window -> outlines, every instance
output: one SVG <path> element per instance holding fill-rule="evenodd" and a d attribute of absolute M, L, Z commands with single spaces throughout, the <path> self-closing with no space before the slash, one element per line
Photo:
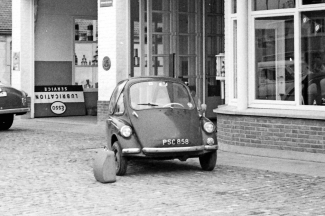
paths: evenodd
<path fill-rule="evenodd" d="M 253 3 L 253 9 L 254 11 L 265 10 L 281 9 L 290 8 L 294 8 L 295 6 L 295 0 L 254 0 Z"/>
<path fill-rule="evenodd" d="M 125 109 L 124 104 L 124 96 L 122 92 L 121 95 L 120 95 L 118 100 L 116 104 L 115 112 L 113 112 L 117 115 L 120 115 L 124 113 Z"/>
<path fill-rule="evenodd" d="M 150 82 L 145 82 L 137 83 L 131 86 L 130 91 L 130 99 L 132 108 L 138 110 L 145 109 L 164 108 L 168 108 L 173 107 L 171 108 L 186 109 L 193 109 L 195 106 L 191 96 L 185 86 L 177 83 L 160 81 L 154 81 Z"/>
<path fill-rule="evenodd" d="M 322 80 L 325 76 L 325 11 L 313 11 L 311 12 L 303 12 L 301 15 L 301 69 L 302 67 L 301 75 L 301 79 L 304 84 L 307 85 L 307 89 L 302 88 L 302 104 L 307 105 L 325 105 L 325 96 L 324 92 L 325 86 L 325 82 Z"/>
<path fill-rule="evenodd" d="M 251 40 L 254 62 L 248 67 L 254 70 L 250 82 L 254 83 L 254 88 L 250 88 L 251 107 L 277 107 L 287 109 L 289 106 L 311 110 L 321 110 L 321 106 L 325 106 L 325 0 L 298 0 L 294 1 L 284 0 L 275 1 L 259 0 L 254 0 L 251 14 L 252 22 L 254 29 Z M 233 83 L 235 93 L 236 79 L 234 74 Z M 233 73 L 236 74 L 236 67 L 234 63 L 233 69 Z M 232 48 L 237 49 L 235 40 Z M 233 55 L 235 62 L 236 56 L 236 50 Z M 236 32 L 234 23 L 233 32 Z M 285 10 L 276 10 L 278 9 L 287 9 Z"/>
<path fill-rule="evenodd" d="M 294 94 L 289 97 L 287 95 L 294 87 L 294 16 L 283 16 L 281 17 L 277 17 L 257 18 L 255 21 L 255 64 L 256 72 L 255 70 L 256 90 L 256 99 L 265 100 L 294 100 Z"/>
<path fill-rule="evenodd" d="M 116 102 L 116 101 L 118 97 L 122 91 L 126 83 L 126 81 L 121 81 L 123 82 L 119 83 L 113 92 L 110 99 L 108 110 L 109 114 L 113 114 Z"/>
<path fill-rule="evenodd" d="M 236 14 L 237 12 L 237 0 L 232 0 L 232 13 Z"/>
<path fill-rule="evenodd" d="M 325 3 L 325 0 L 303 0 L 303 5 L 317 4 L 321 3 Z"/>

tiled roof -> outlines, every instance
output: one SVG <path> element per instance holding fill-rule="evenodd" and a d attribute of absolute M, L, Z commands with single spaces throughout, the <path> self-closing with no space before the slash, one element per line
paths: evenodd
<path fill-rule="evenodd" d="M 12 27 L 12 0 L 0 0 L 0 31 L 10 31 L 11 33 Z"/>

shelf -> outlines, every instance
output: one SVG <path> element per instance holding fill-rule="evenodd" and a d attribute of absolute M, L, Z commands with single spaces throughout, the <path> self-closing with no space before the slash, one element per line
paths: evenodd
<path fill-rule="evenodd" d="M 97 65 L 75 65 L 75 67 L 85 67 L 96 68 L 99 66 Z"/>
<path fill-rule="evenodd" d="M 221 80 L 221 81 L 225 80 L 225 77 L 218 76 L 217 75 L 216 80 Z"/>
<path fill-rule="evenodd" d="M 94 43 L 98 43 L 98 41 L 75 41 L 75 43 L 82 43 L 80 44 L 84 43 L 87 44 Z"/>

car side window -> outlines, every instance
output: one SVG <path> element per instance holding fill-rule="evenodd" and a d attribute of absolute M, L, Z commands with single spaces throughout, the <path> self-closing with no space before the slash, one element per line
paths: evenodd
<path fill-rule="evenodd" d="M 109 114 L 113 114 L 114 112 L 114 110 L 118 97 L 121 93 L 127 81 L 124 81 L 117 85 L 117 86 L 113 92 L 110 99 L 108 110 Z"/>
<path fill-rule="evenodd" d="M 121 93 L 118 100 L 116 104 L 115 112 L 114 113 L 115 115 L 119 115 L 123 114 L 125 110 L 124 102 L 123 98 L 124 100 L 124 95 L 125 94 Z"/>

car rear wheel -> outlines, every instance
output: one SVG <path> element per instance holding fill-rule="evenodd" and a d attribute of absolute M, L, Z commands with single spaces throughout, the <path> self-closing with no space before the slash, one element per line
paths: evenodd
<path fill-rule="evenodd" d="M 115 159 L 116 175 L 121 176 L 125 175 L 127 168 L 127 158 L 123 156 L 122 155 L 122 151 L 120 145 L 118 141 L 117 141 L 113 143 L 112 150 L 114 153 Z"/>
<path fill-rule="evenodd" d="M 14 115 L 12 114 L 3 114 L 5 115 L 0 115 L 0 130 L 7 130 L 12 126 L 14 118 Z"/>
<path fill-rule="evenodd" d="M 212 171 L 215 167 L 217 159 L 217 153 L 215 150 L 214 152 L 208 153 L 203 155 L 199 157 L 200 164 L 202 169 L 206 171 Z"/>

